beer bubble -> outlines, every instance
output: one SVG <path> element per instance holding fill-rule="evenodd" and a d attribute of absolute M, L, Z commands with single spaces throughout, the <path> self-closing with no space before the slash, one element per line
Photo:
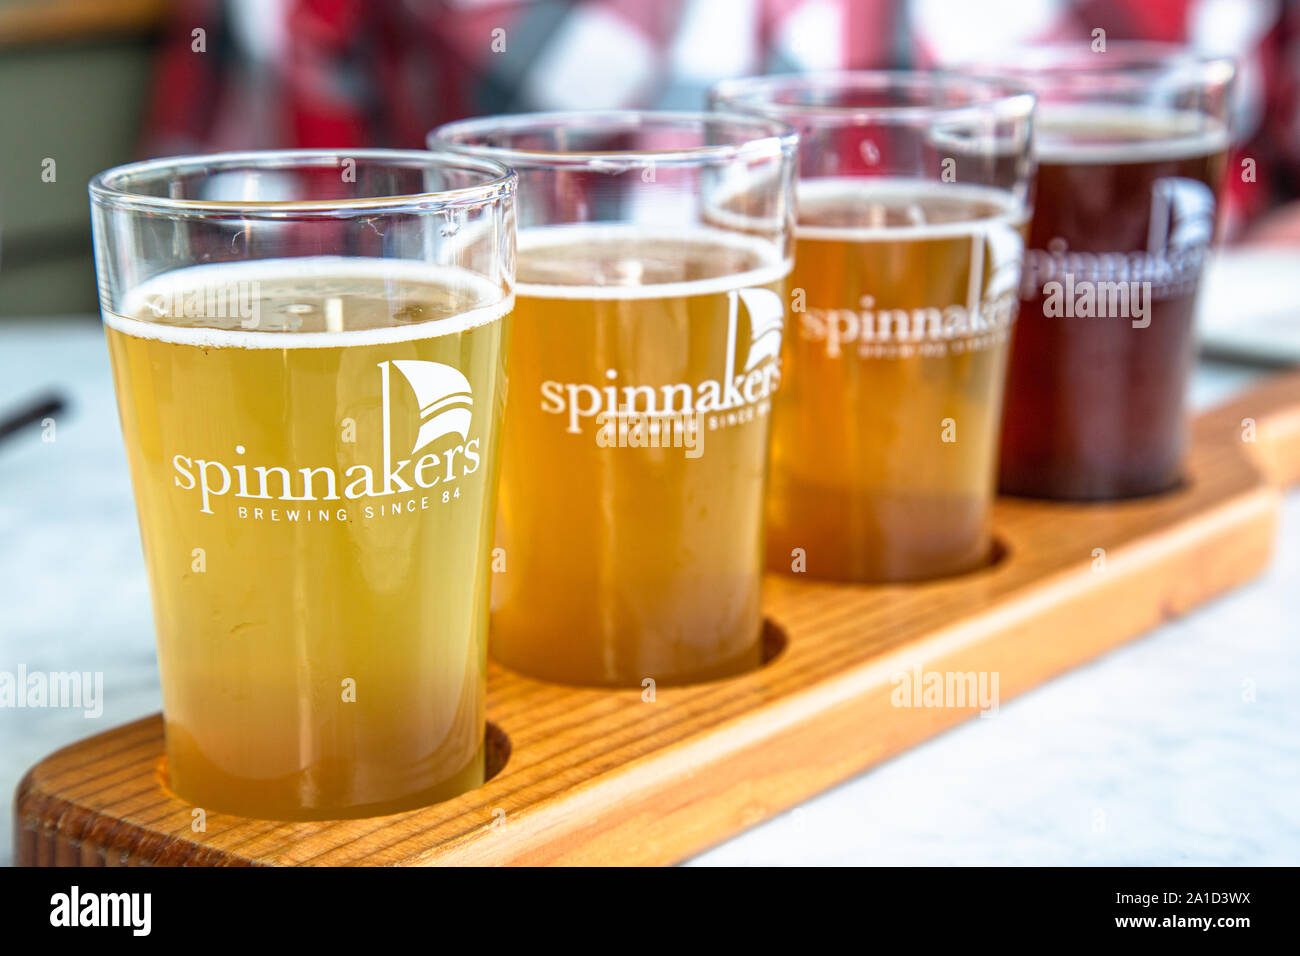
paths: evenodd
<path fill-rule="evenodd" d="M 415 323 L 425 321 L 428 317 L 425 309 L 420 303 L 408 303 L 390 313 L 394 322 Z"/>

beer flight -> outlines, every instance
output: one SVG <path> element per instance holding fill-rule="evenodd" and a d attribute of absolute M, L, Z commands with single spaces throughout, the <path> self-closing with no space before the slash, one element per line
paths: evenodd
<path fill-rule="evenodd" d="M 90 183 L 99 290 L 153 598 L 163 688 L 168 784 L 180 798 L 207 809 L 281 821 L 357 817 L 404 811 L 466 792 L 485 780 L 486 656 L 537 680 L 612 689 L 724 679 L 761 667 L 765 571 L 868 586 L 940 579 L 985 567 L 993 552 L 991 509 L 997 491 L 1057 500 L 1106 500 L 1168 492 L 1180 482 L 1193 304 L 1226 163 L 1230 63 L 1148 44 L 1113 44 L 1105 55 L 1065 46 L 962 72 L 854 72 L 729 80 L 712 91 L 708 112 L 548 112 L 458 121 L 430 132 L 427 150 L 278 151 L 157 159 L 107 170 Z"/>

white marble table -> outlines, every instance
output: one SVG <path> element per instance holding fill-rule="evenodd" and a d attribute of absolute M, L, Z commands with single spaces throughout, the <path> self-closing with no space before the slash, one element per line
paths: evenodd
<path fill-rule="evenodd" d="M 1097 662 L 1004 705 L 993 719 L 972 721 L 696 859 L 697 864 L 1183 864 L 1297 864 L 1300 857 L 1300 493 L 1288 497 L 1276 559 L 1265 577 Z M 0 826 L 0 863 L 11 859 L 11 792 L 25 768 L 59 746 L 160 709 L 147 588 L 102 332 L 90 319 L 0 322 L 0 408 L 8 409 L 44 386 L 56 386 L 72 400 L 48 444 L 36 428 L 0 444 L 0 671 L 103 671 L 103 714 L 92 720 L 71 709 L 0 709 L 0 792 L 6 800 Z M 1203 406 L 1245 385 L 1256 373 L 1225 366 L 1202 367 L 1195 400 Z"/>

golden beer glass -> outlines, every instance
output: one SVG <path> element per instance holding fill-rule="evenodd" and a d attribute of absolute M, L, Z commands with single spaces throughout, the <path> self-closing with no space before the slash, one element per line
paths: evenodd
<path fill-rule="evenodd" d="M 408 809 L 461 793 L 484 781 L 486 627 L 508 323 L 513 297 L 513 175 L 499 164 L 457 156 L 378 151 L 249 153 L 157 160 L 108 170 L 90 183 L 101 303 L 153 599 L 162 684 L 169 784 L 178 796 L 205 809 L 286 820 L 366 816 Z"/>
<path fill-rule="evenodd" d="M 694 113 L 595 112 L 502 117 L 449 124 L 430 134 L 430 144 L 508 163 L 519 174 L 519 280 L 509 409 L 506 415 L 498 544 L 501 550 L 494 580 L 491 653 L 505 665 L 541 679 L 583 685 L 632 687 L 703 680 L 739 673 L 761 663 L 763 511 L 771 401 L 779 385 L 784 280 L 790 266 L 791 186 L 795 138 L 786 126 L 762 119 Z"/>
<path fill-rule="evenodd" d="M 1033 175 L 1029 145 L 1033 98 L 990 81 L 921 73 L 852 72 L 736 80 L 716 86 L 710 101 L 719 109 L 747 111 L 788 122 L 800 132 L 795 268 L 791 278 L 782 392 L 776 399 L 768 517 L 768 568 L 841 581 L 890 582 L 932 578 L 976 569 L 989 560 L 993 546 L 990 513 L 995 489 L 999 421 Z"/>

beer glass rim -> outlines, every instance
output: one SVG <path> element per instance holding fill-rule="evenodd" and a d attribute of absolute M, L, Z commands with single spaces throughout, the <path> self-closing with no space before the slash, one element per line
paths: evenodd
<path fill-rule="evenodd" d="M 243 218 L 348 218 L 369 213 L 386 213 L 482 205 L 514 194 L 518 177 L 507 166 L 490 158 L 448 151 L 381 149 L 352 149 L 249 150 L 164 157 L 117 165 L 94 176 L 88 185 L 93 204 L 109 207 L 182 216 L 233 215 Z M 413 169 L 436 169 L 477 173 L 480 180 L 469 185 L 435 191 L 311 200 L 243 200 L 174 198 L 142 191 L 145 184 L 157 184 L 177 175 L 242 170 L 297 170 L 337 167 L 345 160 L 366 161 Z"/>
<path fill-rule="evenodd" d="M 512 167 L 539 168 L 567 168 L 598 167 L 603 163 L 631 164 L 652 162 L 659 165 L 706 165 L 794 153 L 798 143 L 798 133 L 785 122 L 742 112 L 626 109 L 618 110 L 562 110 L 477 117 L 445 123 L 426 134 L 429 148 L 498 159 Z M 682 127 L 702 127 L 725 123 L 753 130 L 754 136 L 729 142 L 663 149 L 595 150 L 553 150 L 523 149 L 484 141 L 488 137 L 584 127 L 608 131 Z"/>
<path fill-rule="evenodd" d="M 1139 81 L 1148 81 L 1153 74 L 1184 76 L 1189 82 L 1198 81 L 1210 85 L 1224 85 L 1232 79 L 1236 71 L 1236 59 L 1227 55 L 1201 53 L 1188 46 L 1175 43 L 1143 40 L 1108 40 L 1104 51 L 1094 51 L 1089 40 L 1079 40 L 1012 47 L 993 57 L 983 57 L 961 62 L 956 68 L 977 70 L 981 75 L 992 75 L 1027 82 L 1032 90 L 1035 79 L 1060 78 L 1068 81 L 1083 82 L 1098 76 L 1130 76 Z"/>
<path fill-rule="evenodd" d="M 1030 119 L 1036 101 L 1029 86 L 1009 77 L 934 70 L 832 70 L 744 77 L 720 81 L 709 90 L 709 103 L 726 110 L 741 110 L 788 121 L 814 121 L 820 124 L 863 125 L 877 123 L 911 123 L 935 118 L 952 119 L 993 114 L 996 118 L 1011 120 Z M 971 93 L 969 102 L 941 103 L 908 102 L 852 105 L 825 104 L 810 99 L 782 101 L 777 96 L 815 93 L 821 91 L 888 93 Z"/>

